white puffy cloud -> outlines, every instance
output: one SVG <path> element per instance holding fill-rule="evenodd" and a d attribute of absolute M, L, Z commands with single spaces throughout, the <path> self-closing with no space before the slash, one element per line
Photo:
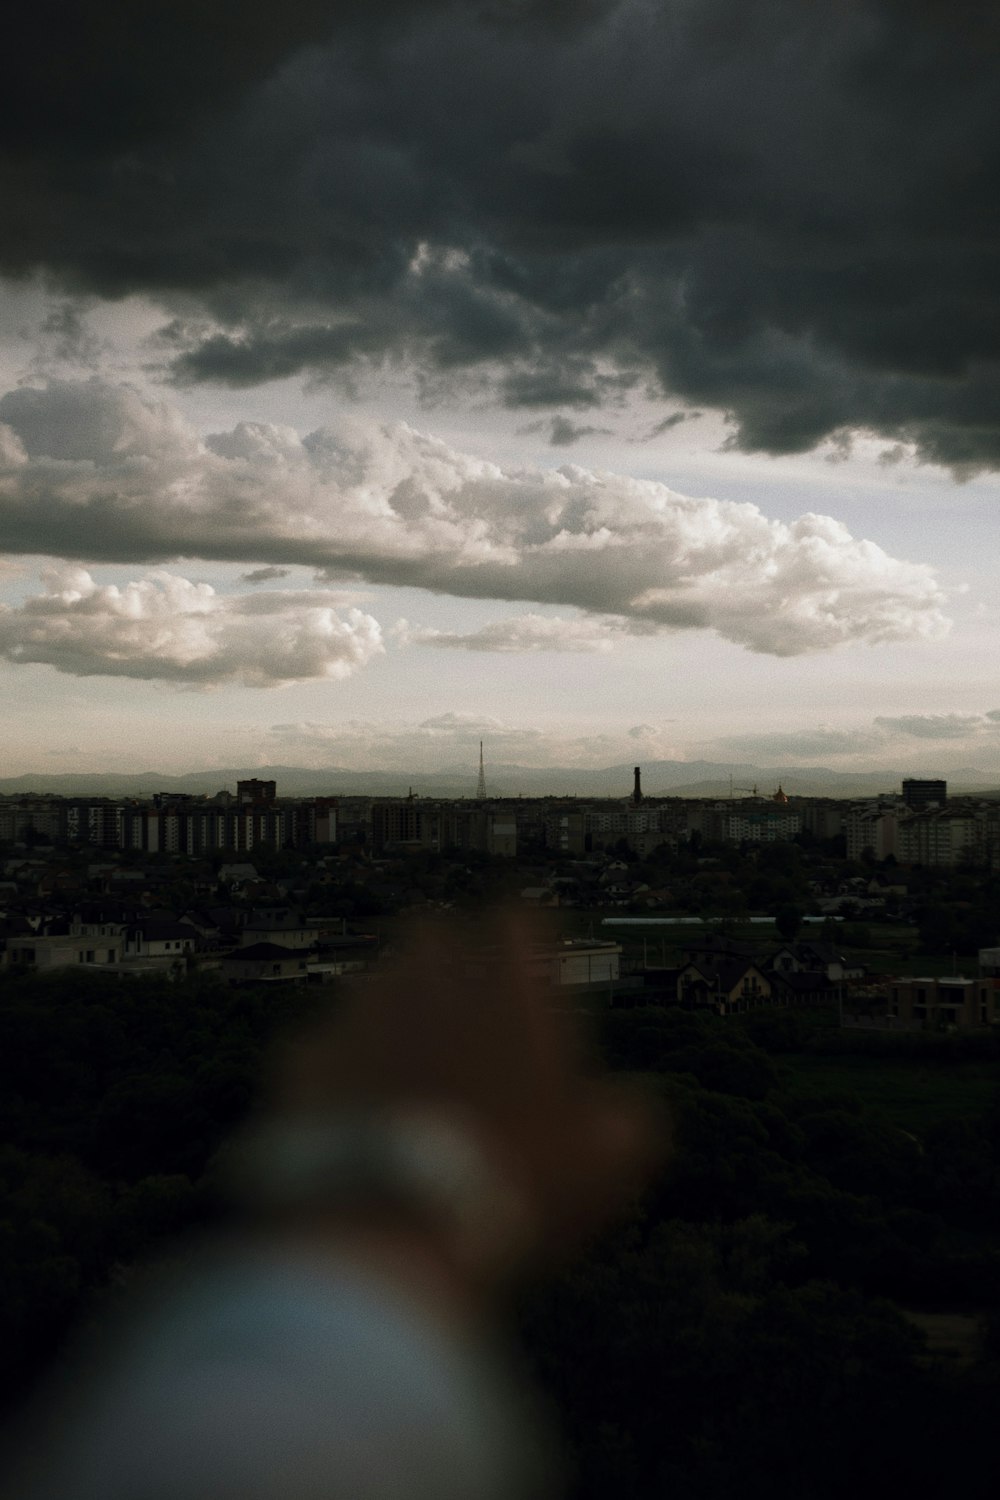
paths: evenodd
<path fill-rule="evenodd" d="M 378 621 L 354 608 L 338 613 L 333 606 L 338 597 L 321 591 L 273 591 L 242 596 L 222 596 L 206 583 L 196 583 L 162 570 L 123 586 L 97 584 L 85 569 L 69 567 L 45 574 L 46 592 L 30 597 L 18 607 L 0 606 L 0 655 L 15 663 L 44 663 L 72 676 L 111 675 L 210 686 L 236 681 L 250 686 L 269 687 L 292 681 L 345 678 L 384 649 Z"/>
<path fill-rule="evenodd" d="M 529 653 L 543 651 L 568 652 L 610 652 L 622 629 L 597 618 L 583 617 L 571 619 L 529 613 L 491 622 L 474 631 L 462 633 L 412 626 L 405 620 L 398 622 L 393 634 L 401 645 L 421 645 L 493 653 Z"/>
<path fill-rule="evenodd" d="M 831 518 L 807 513 L 791 524 L 769 519 L 753 504 L 684 496 L 659 483 L 567 465 L 555 470 L 510 469 L 461 453 L 411 428 L 344 421 L 301 437 L 293 428 L 248 422 L 204 440 L 169 406 L 94 379 L 10 391 L 0 405 L 0 547 L 85 560 L 162 561 L 185 556 L 277 567 L 305 563 L 333 577 L 421 587 L 435 592 L 575 608 L 631 630 L 709 629 L 754 651 L 789 656 L 852 642 L 874 643 L 936 637 L 946 630 L 941 591 L 929 566 L 894 558 Z M 537 635 L 527 631 L 528 649 L 537 649 Z"/>

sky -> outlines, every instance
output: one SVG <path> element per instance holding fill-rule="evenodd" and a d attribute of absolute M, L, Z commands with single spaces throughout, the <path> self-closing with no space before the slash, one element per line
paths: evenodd
<path fill-rule="evenodd" d="M 0 98 L 0 775 L 274 765 L 426 771 L 487 763 L 583 767 L 668 759 L 1000 777 L 1000 605 L 996 585 L 1000 443 L 1000 11 L 972 0 L 462 0 L 283 0 L 152 0 L 142 6 L 56 0 L 22 9 L 6 52 L 18 63 Z"/>

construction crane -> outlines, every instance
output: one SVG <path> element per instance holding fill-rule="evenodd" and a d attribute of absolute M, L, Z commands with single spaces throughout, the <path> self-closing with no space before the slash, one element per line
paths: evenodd
<path fill-rule="evenodd" d="M 757 798 L 758 794 L 758 788 L 756 784 L 751 787 L 734 786 L 733 775 L 729 776 L 729 790 L 730 800 L 732 800 L 735 792 L 745 793 Z"/>

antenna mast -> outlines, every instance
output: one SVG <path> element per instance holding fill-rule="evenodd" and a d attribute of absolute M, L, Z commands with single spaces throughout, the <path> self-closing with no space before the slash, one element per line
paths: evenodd
<path fill-rule="evenodd" d="M 483 753 L 483 741 L 480 742 L 479 771 L 477 789 L 477 799 L 481 800 L 485 800 L 486 796 L 486 786 Z"/>

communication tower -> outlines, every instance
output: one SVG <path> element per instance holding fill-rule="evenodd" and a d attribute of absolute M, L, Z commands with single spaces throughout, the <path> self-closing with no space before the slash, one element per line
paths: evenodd
<path fill-rule="evenodd" d="M 483 754 L 483 743 L 481 740 L 480 744 L 479 767 L 477 790 L 477 799 L 481 800 L 485 800 L 486 796 L 486 785 Z"/>

